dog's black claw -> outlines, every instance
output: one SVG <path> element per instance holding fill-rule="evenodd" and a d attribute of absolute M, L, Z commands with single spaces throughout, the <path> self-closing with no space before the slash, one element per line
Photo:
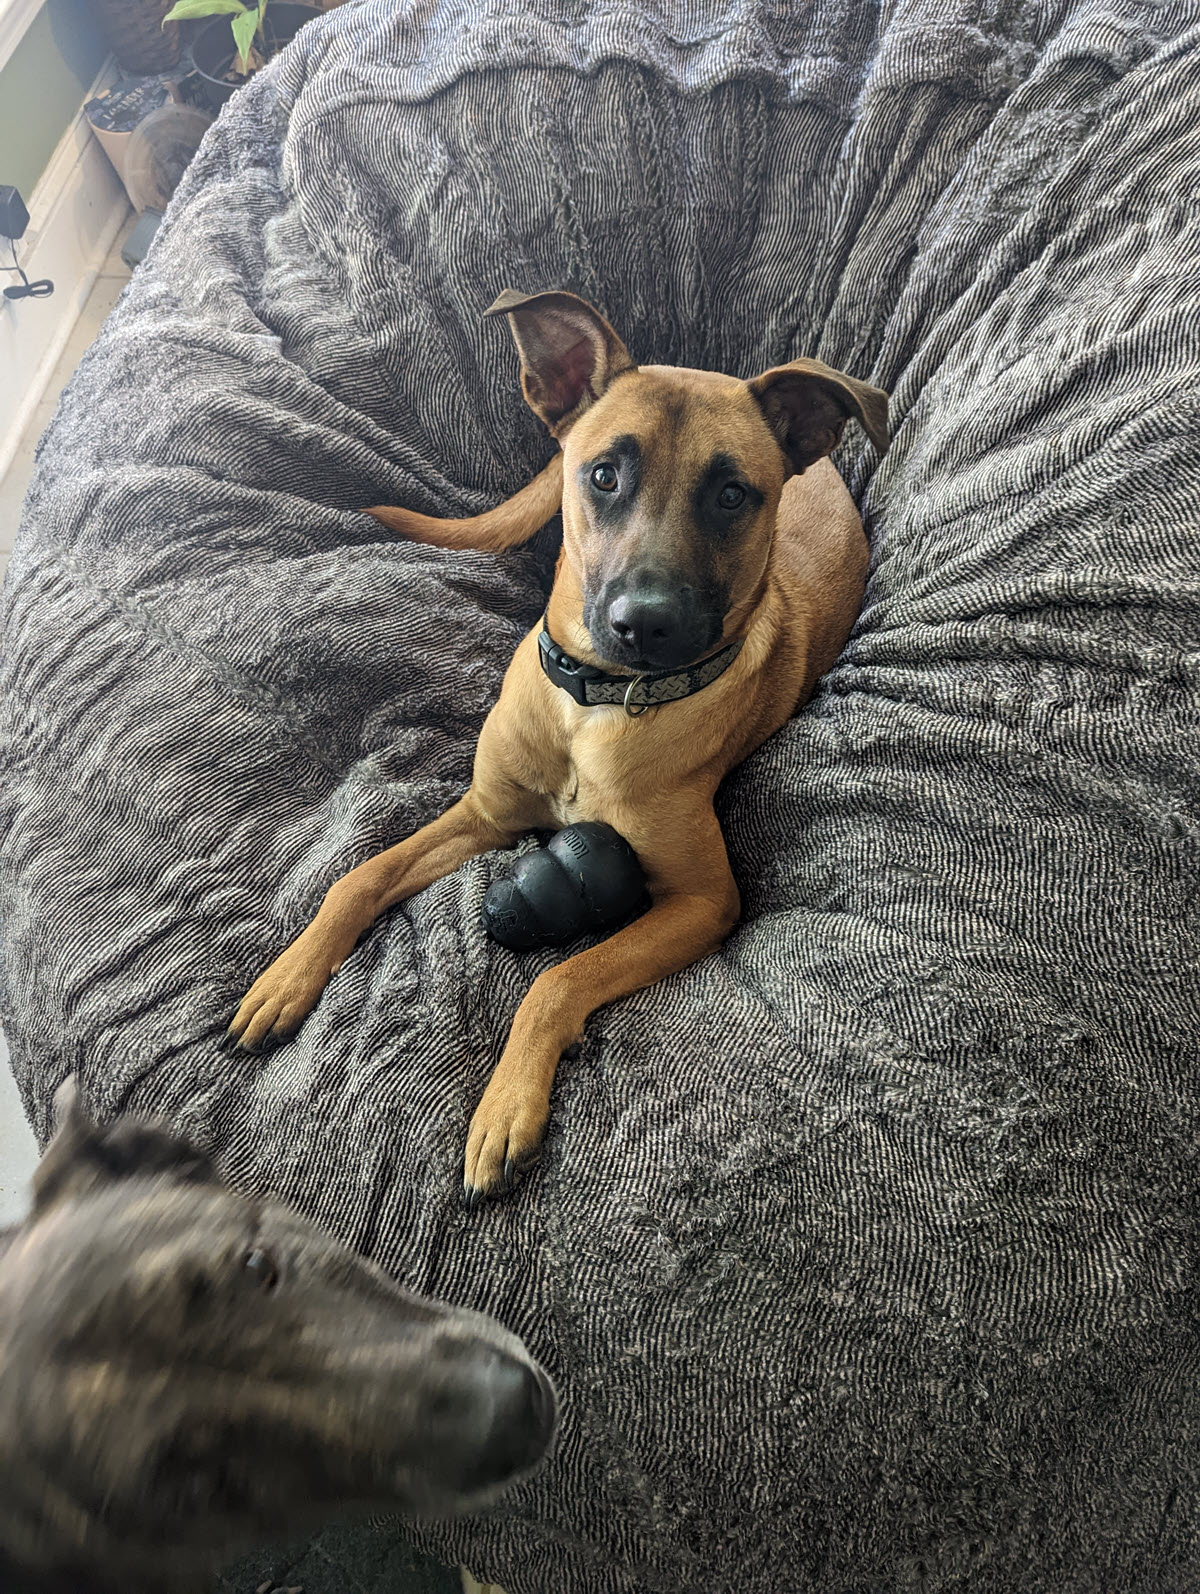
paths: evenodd
<path fill-rule="evenodd" d="M 465 1209 L 469 1212 L 473 1212 L 483 1201 L 484 1192 L 464 1181 L 463 1192 L 463 1202 Z"/>
<path fill-rule="evenodd" d="M 507 1190 L 513 1189 L 517 1181 L 518 1171 L 512 1159 L 510 1158 L 505 1160 L 504 1171 L 504 1183 Z"/>
<path fill-rule="evenodd" d="M 239 1042 L 239 1050 L 248 1055 L 263 1057 L 273 1053 L 283 1046 L 292 1036 L 282 1035 L 271 1032 L 267 1032 L 256 1044 L 248 1045 Z"/>

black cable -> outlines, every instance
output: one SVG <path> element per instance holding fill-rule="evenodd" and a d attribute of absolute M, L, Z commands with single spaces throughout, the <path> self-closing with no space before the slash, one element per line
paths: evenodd
<path fill-rule="evenodd" d="M 18 263 L 14 240 L 9 239 L 13 262 L 13 266 L 4 270 L 15 270 L 21 278 L 21 286 L 14 285 L 5 287 L 3 291 L 5 299 L 15 300 L 46 297 L 53 293 L 54 287 L 52 280 L 46 279 L 30 282 L 25 272 Z"/>

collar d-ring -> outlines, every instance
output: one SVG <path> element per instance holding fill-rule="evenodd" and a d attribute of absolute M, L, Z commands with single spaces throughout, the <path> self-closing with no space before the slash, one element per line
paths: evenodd
<path fill-rule="evenodd" d="M 626 714 L 630 717 L 638 717 L 647 710 L 651 704 L 631 705 L 631 695 L 645 678 L 644 674 L 638 674 L 631 679 L 625 692 L 622 705 Z"/>

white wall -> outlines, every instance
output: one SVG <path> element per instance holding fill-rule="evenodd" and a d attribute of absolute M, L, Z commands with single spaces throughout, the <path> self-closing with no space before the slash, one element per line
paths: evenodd
<path fill-rule="evenodd" d="M 66 133 L 29 203 L 30 225 L 18 246 L 20 263 L 31 280 L 47 277 L 54 282 L 55 293 L 46 298 L 0 301 L 0 482 L 11 465 L 24 432 L 129 208 L 124 188 L 81 113 Z M 4 283 L 17 282 L 16 276 L 5 274 Z"/>

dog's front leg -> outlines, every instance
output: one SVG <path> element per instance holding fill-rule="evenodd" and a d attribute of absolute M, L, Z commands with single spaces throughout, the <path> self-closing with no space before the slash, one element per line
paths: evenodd
<path fill-rule="evenodd" d="M 645 915 L 607 939 L 539 975 L 517 1011 L 506 1047 L 470 1124 L 465 1157 L 464 1197 L 469 1207 L 511 1185 L 517 1171 L 536 1157 L 548 1119 L 550 1093 L 560 1055 L 580 1038 L 587 1018 L 598 1007 L 654 983 L 720 947 L 735 924 L 741 907 L 716 816 L 709 808 L 688 818 L 677 811 L 624 828 L 648 873 L 653 905 Z M 665 850 L 656 852 L 652 837 L 674 836 Z"/>
<path fill-rule="evenodd" d="M 509 828 L 485 812 L 473 789 L 438 819 L 390 849 L 364 862 L 330 887 L 314 920 L 252 985 L 229 1028 L 229 1035 L 245 1050 L 255 1050 L 267 1042 L 282 1041 L 295 1033 L 360 937 L 384 910 L 421 890 L 481 852 L 511 844 L 523 828 L 519 820 Z"/>

